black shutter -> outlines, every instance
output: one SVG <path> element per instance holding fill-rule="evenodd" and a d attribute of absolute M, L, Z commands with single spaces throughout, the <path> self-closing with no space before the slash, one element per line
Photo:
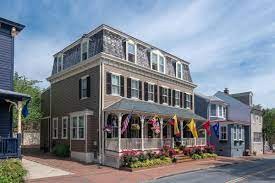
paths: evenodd
<path fill-rule="evenodd" d="M 142 81 L 139 81 L 139 99 L 142 100 Z"/>
<path fill-rule="evenodd" d="M 111 81 L 112 83 L 111 79 L 112 81 L 111 76 L 112 74 L 108 72 L 106 74 L 106 92 L 107 94 L 111 94 Z"/>
<path fill-rule="evenodd" d="M 168 89 L 168 105 L 171 105 L 171 89 Z"/>
<path fill-rule="evenodd" d="M 80 78 L 79 83 L 79 99 L 83 98 L 81 96 L 81 91 L 82 85 L 81 87 L 82 81 Z"/>
<path fill-rule="evenodd" d="M 124 76 L 120 76 L 120 96 L 124 97 Z"/>
<path fill-rule="evenodd" d="M 89 97 L 90 97 L 91 90 L 90 86 L 91 88 L 90 83 L 90 76 L 88 76 L 87 79 L 87 89 L 86 93 L 87 91 L 86 96 Z"/>
<path fill-rule="evenodd" d="M 186 93 L 184 93 L 184 100 L 183 98 L 184 102 L 184 108 L 188 107 L 187 106 L 186 97 Z"/>
<path fill-rule="evenodd" d="M 148 101 L 148 83 L 146 82 L 144 82 L 144 100 L 147 101 Z"/>
<path fill-rule="evenodd" d="M 184 93 L 180 92 L 180 106 L 182 109 L 183 105 L 183 94 Z"/>
<path fill-rule="evenodd" d="M 159 90 L 160 105 L 161 104 L 163 104 L 163 100 L 162 96 L 163 92 L 163 89 L 160 85 Z"/>
<path fill-rule="evenodd" d="M 172 105 L 175 106 L 175 90 L 173 90 L 172 93 Z"/>
<path fill-rule="evenodd" d="M 194 95 L 190 94 L 190 101 L 191 99 L 190 105 L 190 109 L 193 110 L 193 96 Z"/>
<path fill-rule="evenodd" d="M 127 78 L 127 98 L 131 98 L 131 78 Z"/>
<path fill-rule="evenodd" d="M 158 86 L 156 85 L 154 85 L 154 102 L 156 102 L 157 104 L 158 100 Z"/>

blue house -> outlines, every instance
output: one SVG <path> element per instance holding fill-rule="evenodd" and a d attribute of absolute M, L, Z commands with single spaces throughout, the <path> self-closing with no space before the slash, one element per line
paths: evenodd
<path fill-rule="evenodd" d="M 23 25 L 10 21 L 0 17 L 0 158 L 17 157 L 21 157 L 21 114 L 23 106 L 23 101 L 30 98 L 29 96 L 24 94 L 18 93 L 13 91 L 13 84 L 14 62 L 14 38 L 24 27 Z M 13 137 L 13 133 L 12 129 L 13 127 L 12 112 L 12 107 L 16 107 L 18 110 L 18 123 L 17 128 L 18 133 L 16 137 Z"/>
<path fill-rule="evenodd" d="M 245 151 L 245 126 L 247 125 L 247 121 L 242 115 L 242 104 L 237 100 L 223 92 L 218 92 L 213 96 L 207 96 L 200 94 L 195 94 L 195 113 L 209 120 L 210 120 L 212 136 L 208 137 L 208 142 L 216 147 L 216 154 L 223 156 L 238 157 L 243 155 Z M 219 132 L 216 136 L 213 126 L 217 126 Z M 227 90 L 224 91 L 227 92 Z"/>

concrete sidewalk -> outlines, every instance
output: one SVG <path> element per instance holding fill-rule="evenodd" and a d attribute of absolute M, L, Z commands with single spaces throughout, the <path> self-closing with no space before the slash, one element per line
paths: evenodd
<path fill-rule="evenodd" d="M 91 183 L 96 182 L 113 182 L 111 183 L 120 182 L 143 182 L 153 180 L 161 177 L 168 176 L 181 173 L 186 172 L 194 171 L 218 166 L 227 165 L 260 159 L 262 159 L 264 156 L 253 157 L 235 158 L 219 157 L 215 160 L 202 160 L 185 162 L 162 167 L 143 170 L 138 171 L 134 172 L 128 172 L 115 169 L 107 167 L 102 167 L 100 168 L 96 165 L 90 165 L 84 164 L 77 162 L 64 159 L 59 159 L 47 157 L 48 158 L 27 156 L 26 159 L 38 162 L 45 165 L 54 167 L 65 171 L 72 172 L 73 174 L 65 176 L 54 177 L 45 179 L 41 179 L 31 180 L 28 182 L 37 182 L 35 183 L 44 182 L 62 182 L 66 183 L 79 182 L 87 182 Z"/>
<path fill-rule="evenodd" d="M 63 170 L 51 167 L 25 159 L 22 159 L 22 163 L 24 167 L 28 170 L 28 174 L 26 178 L 27 180 L 36 179 L 51 177 L 60 176 L 70 175 L 72 173 Z"/>

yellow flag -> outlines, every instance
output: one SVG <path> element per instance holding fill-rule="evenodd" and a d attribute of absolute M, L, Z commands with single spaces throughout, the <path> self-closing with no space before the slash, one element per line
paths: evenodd
<path fill-rule="evenodd" d="M 173 118 L 174 124 L 174 135 L 178 135 L 176 136 L 180 135 L 180 133 L 178 125 L 177 117 L 175 114 Z"/>
<path fill-rule="evenodd" d="M 190 123 L 187 125 L 189 128 L 194 138 L 198 138 L 197 129 L 196 128 L 196 124 L 194 120 L 195 119 L 191 119 Z"/>

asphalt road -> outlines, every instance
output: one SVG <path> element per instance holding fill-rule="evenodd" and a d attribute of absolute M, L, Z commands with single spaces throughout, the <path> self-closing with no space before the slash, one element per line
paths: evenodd
<path fill-rule="evenodd" d="M 270 156 L 261 160 L 253 161 L 237 164 L 218 167 L 197 171 L 186 173 L 179 174 L 172 176 L 162 178 L 152 181 L 152 183 L 180 183 L 184 182 L 193 183 L 235 183 L 239 182 L 246 183 L 246 182 L 259 183 L 263 182 L 268 183 L 275 183 L 275 156 Z"/>

